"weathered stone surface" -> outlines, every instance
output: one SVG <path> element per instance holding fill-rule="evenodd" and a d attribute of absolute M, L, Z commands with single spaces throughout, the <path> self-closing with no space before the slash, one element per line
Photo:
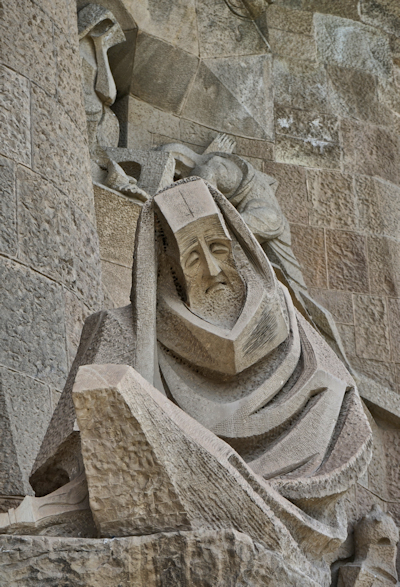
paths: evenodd
<path fill-rule="evenodd" d="M 17 240 L 17 202 L 15 186 L 15 167 L 13 162 L 6 158 L 0 157 L 0 248 L 1 252 L 11 255 L 16 255 L 18 243 Z"/>
<path fill-rule="evenodd" d="M 274 160 L 274 145 L 272 142 L 253 140 L 244 138 L 239 136 L 240 137 L 235 137 L 236 147 L 233 152 L 243 157 L 247 157 L 251 160 L 256 158 L 265 161 Z"/>
<path fill-rule="evenodd" d="M 359 20 L 358 5 L 358 0 L 336 0 L 333 2 L 330 0 L 301 0 L 301 6 L 303 10 L 308 10 L 313 12 L 324 13 L 335 15 L 345 18 L 355 20 L 355 21 Z"/>
<path fill-rule="evenodd" d="M 276 104 L 283 107 L 296 108 L 325 113 L 331 112 L 328 82 L 325 68 L 306 61 L 302 61 L 283 59 L 276 57 L 273 64 L 274 86 L 274 96 Z"/>
<path fill-rule="evenodd" d="M 295 33 L 313 35 L 313 15 L 308 12 L 290 9 L 276 4 L 271 4 L 267 10 L 267 22 L 269 27 Z"/>
<path fill-rule="evenodd" d="M 65 305 L 66 331 L 68 362 L 69 369 L 71 367 L 78 348 L 84 322 L 90 313 L 87 307 L 78 297 L 67 289 L 64 293 Z M 53 410 L 55 406 L 53 402 Z"/>
<path fill-rule="evenodd" d="M 31 167 L 31 129 L 30 106 L 30 90 L 28 80 L 14 71 L 4 66 L 0 65 L 0 123 L 2 134 L 2 140 L 0 146 L 0 154 L 4 155 L 17 162 Z"/>
<path fill-rule="evenodd" d="M 132 94 L 142 100 L 167 111 L 175 113 L 179 110 L 190 83 L 197 69 L 198 59 L 176 47 L 143 33 L 139 33 L 137 39 L 131 90 Z"/>
<path fill-rule="evenodd" d="M 371 359 L 384 361 L 389 359 L 390 353 L 389 330 L 387 301 L 383 298 L 368 296 L 361 296 L 355 295 L 354 300 L 355 328 L 357 356 L 367 359 Z"/>
<path fill-rule="evenodd" d="M 163 134 L 175 139 L 179 139 L 180 133 L 180 120 L 177 116 L 159 109 L 130 95 L 129 97 L 128 116 L 128 122 L 133 126 L 144 128 L 148 131 L 155 134 Z M 141 148 L 133 144 L 128 146 L 132 148 Z"/>
<path fill-rule="evenodd" d="M 390 121 L 388 114 L 379 102 L 377 92 L 377 79 L 373 74 L 358 70 L 333 65 L 329 65 L 327 69 L 329 82 L 329 94 L 332 110 L 339 116 L 367 121 L 377 124 L 388 124 Z"/>
<path fill-rule="evenodd" d="M 76 12 L 72 11 L 68 0 L 38 0 L 36 3 L 50 18 L 59 29 L 66 34 L 69 34 L 72 41 L 74 36 L 77 32 L 77 25 Z M 76 40 L 76 46 L 77 44 L 77 38 Z"/>
<path fill-rule="evenodd" d="M 348 293 L 338 291 L 324 290 L 311 288 L 310 293 L 314 299 L 315 299 L 331 313 L 336 322 L 343 324 L 352 324 L 354 321 L 352 299 L 352 295 Z"/>
<path fill-rule="evenodd" d="M 270 28 L 269 31 L 269 41 L 273 54 L 283 58 L 303 60 L 309 62 L 316 62 L 317 58 L 317 50 L 314 37 L 309 35 L 299 34 L 278 29 Z"/>
<path fill-rule="evenodd" d="M 16 370 L 24 372 L 30 376 L 52 384 L 60 389 L 63 385 L 67 374 L 67 360 L 65 344 L 65 323 L 63 298 L 61 286 L 24 267 L 18 265 L 10 261 L 2 260 L 0 268 L 2 288 L 0 293 L 2 310 L 2 319 L 3 325 L 0 329 L 0 363 Z"/>
<path fill-rule="evenodd" d="M 207 66 L 204 62 L 201 62 L 195 79 L 189 93 L 182 113 L 185 118 L 223 132 L 235 135 L 239 135 L 251 138 L 261 139 L 268 138 L 265 132 L 245 107 L 225 86 Z"/>
<path fill-rule="evenodd" d="M 172 3 L 167 0 L 146 0 L 145 2 L 135 3 L 132 10 L 132 14 L 140 30 L 145 32 L 195 55 L 199 55 L 199 48 L 198 39 L 195 0 L 179 0 Z"/>
<path fill-rule="evenodd" d="M 22 481 L 19 491 L 20 494 L 33 494 L 32 489 L 29 484 L 29 475 L 37 453 L 40 447 L 52 413 L 51 406 L 50 390 L 48 385 L 32 378 L 5 368 L 0 368 L 0 384 L 5 410 L 2 417 L 8 419 L 8 423 L 4 422 L 2 427 L 5 432 L 8 425 L 12 436 L 10 446 L 1 441 L 0 449 L 2 454 L 6 454 L 14 444 L 16 464 Z M 7 494 L 8 486 L 14 480 L 11 471 L 2 471 L 0 486 L 0 494 Z M 7 473 L 12 477 L 7 479 Z"/>
<path fill-rule="evenodd" d="M 251 114 L 253 118 L 265 132 L 267 138 L 272 139 L 274 134 L 273 94 L 272 75 L 272 55 L 264 55 L 256 56 L 252 55 L 226 59 L 224 58 L 208 59 L 204 62 L 208 68 L 247 111 Z"/>
<path fill-rule="evenodd" d="M 306 181 L 306 173 L 303 168 L 294 166 L 286 165 L 268 161 L 264 161 L 263 171 L 278 180 L 279 184 L 276 192 L 276 196 L 288 221 L 307 225 L 309 217 L 309 205 Z"/>
<path fill-rule="evenodd" d="M 113 191 L 99 185 L 94 185 L 95 206 L 100 248 L 101 259 L 106 261 L 113 262 L 131 269 L 132 263 L 136 226 L 137 220 L 141 209 L 140 205 Z"/>
<path fill-rule="evenodd" d="M 20 166 L 17 172 L 18 213 L 19 229 L 19 253 L 21 260 L 60 282 L 70 284 L 76 278 L 73 274 L 74 257 L 73 242 L 65 236 L 70 234 L 72 229 L 70 207 L 67 197 L 56 188 L 53 183 L 45 180 L 41 176 Z"/>
<path fill-rule="evenodd" d="M 356 229 L 357 216 L 356 207 L 356 202 L 353 187 L 353 180 L 352 176 L 334 172 L 309 170 L 307 173 L 307 180 L 310 198 L 311 207 L 310 212 L 310 224 L 316 226 L 321 226 L 326 228 L 343 229 Z"/>
<path fill-rule="evenodd" d="M 398 298 L 400 290 L 400 278 L 398 270 L 400 261 L 400 243 L 392 239 L 381 237 L 368 237 L 368 257 L 370 269 L 370 283 L 371 293 L 379 295 L 387 295 Z"/>
<path fill-rule="evenodd" d="M 353 325 L 349 324 L 343 324 L 337 323 L 337 326 L 339 334 L 345 350 L 346 355 L 353 364 L 353 359 L 356 355 L 355 329 Z"/>
<path fill-rule="evenodd" d="M 400 140 L 398 134 L 391 129 L 369 125 L 349 120 L 342 119 L 341 124 L 341 129 L 343 145 L 343 155 L 344 171 L 347 173 L 355 173 L 372 176 L 377 176 L 396 184 L 400 184 L 400 171 L 396 163 L 400 156 Z"/>
<path fill-rule="evenodd" d="M 54 95 L 56 91 L 56 63 L 54 57 L 53 32 L 53 24 L 49 17 L 33 3 L 28 0 L 19 0 L 15 3 L 8 2 L 3 5 L 2 15 L 0 49 L 0 61 L 40 86 L 49 94 Z"/>
<path fill-rule="evenodd" d="M 391 356 L 391 360 L 397 363 L 400 363 L 400 355 L 399 351 L 400 345 L 400 299 L 389 299 L 388 302 L 389 319 L 388 317 L 390 334 Z"/>
<path fill-rule="evenodd" d="M 357 200 L 358 222 L 360 231 L 367 234 L 374 234 L 378 235 L 383 233 L 383 220 L 381 215 L 379 197 L 378 197 L 376 181 L 372 178 L 364 176 L 355 176 L 355 192 Z"/>
<path fill-rule="evenodd" d="M 361 20 L 373 26 L 378 26 L 387 32 L 395 35 L 400 36 L 400 8 L 396 0 L 360 0 L 360 8 Z"/>
<path fill-rule="evenodd" d="M 273 553 L 239 532 L 221 529 L 215 531 L 173 532 L 143 537 L 133 537 L 95 540 L 78 538 L 28 537 L 0 536 L 2 555 L 0 566 L 0 580 L 10 587 L 42 587 L 44 580 L 49 587 L 60 587 L 60 576 L 67 582 L 73 583 L 74 587 L 117 587 L 134 584 L 138 587 L 158 587 L 161 580 L 163 585 L 198 585 L 204 587 L 238 587 L 245 584 L 249 587 L 257 587 L 262 584 L 271 587 L 299 587 L 317 587 L 317 583 L 297 572 Z"/>
<path fill-rule="evenodd" d="M 326 241 L 328 265 L 329 285 L 330 289 L 358 292 L 369 292 L 369 286 L 366 244 L 366 240 L 363 236 L 350 232 L 344 232 L 327 230 L 326 235 Z"/>
<path fill-rule="evenodd" d="M 205 0 L 196 4 L 198 33 L 200 52 L 201 58 L 224 57 L 229 57 L 237 55 L 257 55 L 269 52 L 268 47 L 254 23 L 240 20 L 231 13 L 223 0 Z"/>
<path fill-rule="evenodd" d="M 327 272 L 325 252 L 325 238 L 323 229 L 307 227 L 299 225 L 292 224 L 291 228 L 293 248 L 295 255 L 302 265 L 304 278 L 308 286 L 324 289 L 327 289 Z"/>
<path fill-rule="evenodd" d="M 75 42 L 75 37 L 62 34 L 55 35 L 55 45 L 57 64 L 57 97 L 58 101 L 65 111 L 71 118 L 82 133 L 86 133 L 86 120 L 84 114 L 84 104 L 82 91 L 81 68 L 81 61 Z"/>
<path fill-rule="evenodd" d="M 86 140 L 57 102 L 49 98 L 40 88 L 32 86 L 32 137 L 34 150 L 33 155 L 33 169 L 56 183 L 59 188 L 70 197 L 72 201 L 88 215 L 93 214 L 93 198 L 90 178 L 91 178 Z"/>
<path fill-rule="evenodd" d="M 375 28 L 344 18 L 316 13 L 314 17 L 314 22 L 319 58 L 326 63 L 333 64 L 343 67 L 365 71 L 374 75 L 390 76 L 392 69 L 392 61 L 389 43 L 387 37 Z"/>
<path fill-rule="evenodd" d="M 276 158 L 277 162 L 301 166 L 332 169 L 340 169 L 341 148 L 338 144 L 332 143 L 326 143 L 322 145 L 313 140 L 307 141 L 287 136 L 276 134 Z"/>

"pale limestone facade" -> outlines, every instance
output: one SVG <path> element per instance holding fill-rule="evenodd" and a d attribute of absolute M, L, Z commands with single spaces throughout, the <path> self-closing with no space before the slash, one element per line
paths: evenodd
<path fill-rule="evenodd" d="M 347 493 L 347 511 L 350 533 L 339 558 L 348 559 L 356 552 L 351 528 L 377 504 L 400 525 L 400 389 L 398 347 L 400 340 L 400 135 L 400 13 L 396 0 L 279 0 L 265 4 L 256 20 L 237 18 L 223 0 L 102 0 L 96 4 L 111 12 L 128 41 L 112 46 L 107 55 L 118 94 L 112 108 L 120 127 L 119 146 L 133 151 L 121 161 L 141 161 L 138 168 L 123 167 L 150 196 L 174 178 L 173 166 L 151 149 L 177 142 L 200 154 L 223 132 L 228 136 L 236 154 L 278 182 L 276 197 L 290 226 L 292 250 L 299 263 L 310 296 L 331 313 L 360 394 L 370 411 L 368 417 L 373 433 L 373 456 L 368 470 Z M 135 227 L 143 203 L 107 185 L 107 161 L 118 156 L 107 149 L 104 160 L 90 161 L 81 78 L 81 64 L 76 14 L 87 2 L 5 3 L 0 40 L 1 95 L 0 100 L 0 185 L 2 190 L 0 244 L 2 279 L 1 389 L 0 500 L 3 512 L 19 503 L 24 495 L 34 494 L 27 480 L 76 352 L 84 318 L 97 309 L 123 306 L 129 302 Z M 265 584 L 253 543 L 235 534 L 208 538 L 216 562 L 207 566 L 210 586 L 226 574 L 224 554 L 212 541 L 229 542 L 235 552 L 246 552 L 247 569 L 239 565 L 237 573 L 253 573 L 251 585 Z M 81 561 L 77 585 L 96 585 L 89 563 L 79 559 L 80 546 L 65 539 L 49 548 Z M 333 585 L 362 585 L 354 567 L 332 564 Z M 148 546 L 129 538 L 115 546 L 143 572 L 140 559 Z M 56 578 L 58 567 L 48 567 L 35 538 L 6 538 L 11 547 L 39 549 L 37 564 Z M 148 151 L 165 171 L 143 185 L 143 172 Z M 117 569 L 126 585 L 133 584 L 136 571 L 123 561 Z M 159 546 L 160 560 L 169 560 L 181 546 Z M 99 551 L 91 539 L 87 544 L 102 561 L 110 556 L 103 542 Z M 279 584 L 301 584 L 284 568 Z M 27 568 L 19 577 L 3 579 L 33 585 Z M 170 580 L 183 585 L 184 566 Z M 363 570 L 376 565 L 355 554 Z M 148 571 L 156 582 L 162 573 L 157 565 Z M 111 585 L 106 566 L 97 579 Z M 186 534 L 185 549 L 199 538 Z M 389 543 L 393 551 L 396 540 L 391 533 Z M 389 549 L 381 557 L 392 561 Z M 248 1 L 245 8 L 261 4 Z"/>

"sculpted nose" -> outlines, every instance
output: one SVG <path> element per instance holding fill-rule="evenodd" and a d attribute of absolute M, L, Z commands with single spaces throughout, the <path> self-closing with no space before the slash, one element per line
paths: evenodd
<path fill-rule="evenodd" d="M 208 247 L 204 247 L 203 251 L 204 251 L 205 262 L 207 275 L 209 276 L 216 277 L 221 271 L 221 269 L 219 265 L 209 250 Z"/>

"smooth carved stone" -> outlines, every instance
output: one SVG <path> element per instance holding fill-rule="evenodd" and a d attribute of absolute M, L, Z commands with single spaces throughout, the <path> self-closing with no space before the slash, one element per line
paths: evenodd
<path fill-rule="evenodd" d="M 374 75 L 390 77 L 392 70 L 392 61 L 389 43 L 387 37 L 375 28 L 344 18 L 316 13 L 314 17 L 314 21 L 318 51 L 319 56 L 325 63 L 334 64 L 344 67 L 365 71 Z"/>
<path fill-rule="evenodd" d="M 399 540 L 399 532 L 392 518 L 383 512 L 379 506 L 375 505 L 369 514 L 364 517 L 355 527 L 355 561 L 340 568 L 338 587 L 365 587 L 369 585 L 384 587 L 391 587 L 398 584 L 396 566 L 397 544 Z"/>
<path fill-rule="evenodd" d="M 43 587 L 44 580 L 50 587 L 59 587 L 61 575 L 64 581 L 77 587 L 117 587 L 128 585 L 139 587 L 159 587 L 161 580 L 163 585 L 200 585 L 204 587 L 258 587 L 263 584 L 272 587 L 320 587 L 321 583 L 302 573 L 280 557 L 246 535 L 234 530 L 217 529 L 212 531 L 203 530 L 190 532 L 170 532 L 147 536 L 95 540 L 80 538 L 69 538 L 0 536 L 0 545 L 2 556 L 0 562 L 0 582 L 9 587 Z"/>

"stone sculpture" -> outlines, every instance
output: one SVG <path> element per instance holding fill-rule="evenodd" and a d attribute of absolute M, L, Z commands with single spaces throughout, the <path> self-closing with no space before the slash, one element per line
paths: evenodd
<path fill-rule="evenodd" d="M 81 58 L 82 62 L 82 76 L 89 145 L 92 159 L 97 160 L 101 157 L 98 146 L 118 146 L 119 138 L 119 121 L 110 107 L 115 101 L 117 94 L 117 90 L 108 60 L 107 51 L 113 46 L 125 41 L 125 36 L 120 26 L 112 12 L 99 5 L 89 4 L 78 12 L 78 28 Z"/>
<path fill-rule="evenodd" d="M 341 359 L 351 369 L 339 333 L 332 315 L 309 295 L 302 273 L 300 265 L 296 258 L 292 249 L 290 227 L 275 195 L 278 185 L 277 179 L 255 169 L 249 162 L 233 153 L 236 146 L 235 141 L 226 135 L 220 133 L 201 155 L 186 146 L 178 143 L 162 145 L 159 150 L 171 153 L 176 162 L 176 176 L 183 177 L 190 175 L 199 176 L 213 185 L 235 206 L 271 261 L 282 282 L 287 286 L 298 309 L 323 335 Z"/>
<path fill-rule="evenodd" d="M 360 520 L 355 528 L 355 561 L 340 568 L 339 575 L 338 587 L 363 587 L 368 585 L 380 587 L 388 587 L 399 584 L 396 569 L 397 545 L 399 538 L 399 531 L 390 515 L 384 513 L 378 505 L 374 505 L 370 513 Z"/>
<path fill-rule="evenodd" d="M 302 576 L 302 585 L 328 585 L 330 563 L 347 534 L 344 514 L 339 505 L 340 497 L 363 473 L 369 460 L 371 434 L 354 382 L 342 363 L 294 307 L 287 289 L 278 282 L 265 254 L 236 210 L 219 191 L 195 176 L 171 185 L 144 204 L 137 229 L 131 306 L 92 316 L 85 326 L 78 355 L 36 461 L 31 481 L 37 493 L 43 517 L 34 514 L 39 509 L 33 497 L 1 519 L 2 532 L 23 534 L 50 531 L 58 523 L 53 511 L 58 502 L 61 534 L 74 535 L 81 519 L 80 535 L 92 536 L 93 528 L 88 521 L 91 512 L 99 536 L 126 536 L 178 531 L 213 530 L 235 528 L 273 553 L 275 566 Z M 90 511 L 82 506 L 82 483 L 87 480 Z M 75 525 L 70 522 L 75 503 Z"/>

